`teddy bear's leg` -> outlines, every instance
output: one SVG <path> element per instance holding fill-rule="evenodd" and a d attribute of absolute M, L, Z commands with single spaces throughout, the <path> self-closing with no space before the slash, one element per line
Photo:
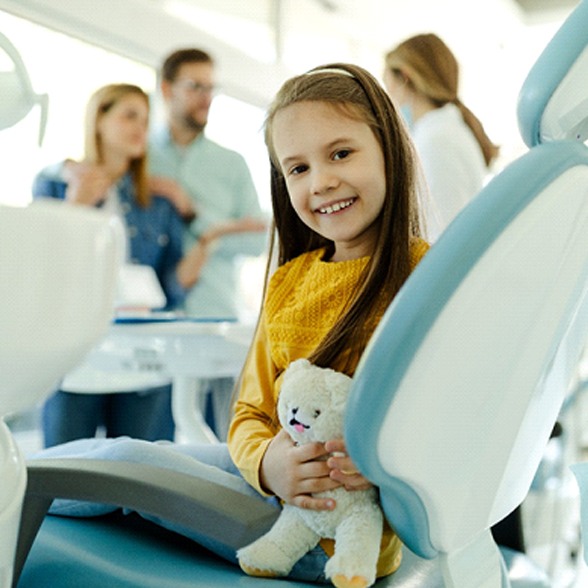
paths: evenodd
<path fill-rule="evenodd" d="M 271 529 L 257 540 L 237 552 L 240 567 L 249 575 L 260 576 L 286 576 L 300 558 L 317 545 L 320 536 L 307 526 L 299 515 L 296 507 L 285 505 L 279 517 Z"/>
<path fill-rule="evenodd" d="M 383 526 L 383 516 L 381 511 L 376 505 L 367 505 L 352 510 L 338 526 L 335 535 L 335 553 L 326 564 L 325 571 L 326 577 L 330 579 L 337 588 L 365 588 L 372 585 L 376 578 L 376 568 L 379 555 Z"/>

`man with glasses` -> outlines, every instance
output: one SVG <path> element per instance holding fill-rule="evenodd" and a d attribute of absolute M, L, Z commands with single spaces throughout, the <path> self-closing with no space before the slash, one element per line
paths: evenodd
<path fill-rule="evenodd" d="M 166 196 L 175 204 L 185 220 L 185 245 L 187 252 L 196 241 L 200 242 L 201 262 L 192 264 L 193 273 L 188 279 L 193 285 L 186 299 L 185 308 L 188 315 L 200 318 L 233 319 L 238 318 L 238 280 L 236 258 L 242 255 L 259 255 L 265 250 L 267 225 L 264 220 L 250 172 L 243 157 L 234 151 L 224 148 L 206 137 L 205 130 L 215 89 L 213 60 L 209 54 L 199 49 L 190 48 L 176 51 L 165 59 L 161 72 L 160 88 L 166 112 L 166 126 L 157 130 L 151 138 L 149 155 L 153 191 Z M 233 379 L 224 378 L 207 382 L 215 413 L 214 430 L 222 440 L 226 435 L 226 420 L 221 412 L 228 414 L 227 404 L 230 400 Z"/>

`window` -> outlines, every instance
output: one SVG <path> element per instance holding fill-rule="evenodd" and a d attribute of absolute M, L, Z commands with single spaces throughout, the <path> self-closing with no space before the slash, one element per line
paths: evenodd
<path fill-rule="evenodd" d="M 49 94 L 48 121 L 43 145 L 38 147 L 40 108 L 35 106 L 24 119 L 12 127 L 0 132 L 0 158 L 3 170 L 0 204 L 25 205 L 31 201 L 31 187 L 35 174 L 45 166 L 69 157 L 78 158 L 83 156 L 84 111 L 90 95 L 98 88 L 108 83 L 119 82 L 135 83 L 153 95 L 156 90 L 156 73 L 153 68 L 28 21 L 0 11 L 0 30 L 4 31 L 23 59 L 35 92 Z M 243 154 L 249 165 L 264 208 L 269 210 L 269 168 L 261 131 L 264 110 L 227 96 L 219 95 L 213 102 L 207 134 L 210 138 Z M 0 70 L 11 66 L 2 54 Z"/>
<path fill-rule="evenodd" d="M 35 174 L 46 165 L 68 157 L 79 158 L 83 151 L 83 119 L 86 102 L 93 91 L 104 84 L 120 81 L 132 82 L 151 92 L 155 85 L 155 72 L 150 68 L 75 39 L 0 11 L 0 26 L 20 54 L 27 68 L 34 91 L 49 94 L 48 121 L 43 145 L 39 147 L 37 142 L 41 109 L 35 106 L 21 122 L 13 127 L 0 132 L 0 154 L 3 170 L 2 189 L 0 193 L 0 204 L 25 205 L 31 200 L 31 185 Z"/>

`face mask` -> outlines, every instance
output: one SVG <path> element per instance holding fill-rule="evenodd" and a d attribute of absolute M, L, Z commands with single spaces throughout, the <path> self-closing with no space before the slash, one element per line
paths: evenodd
<path fill-rule="evenodd" d="M 406 124 L 409 129 L 412 129 L 414 122 L 411 107 L 407 104 L 403 104 L 399 109 L 400 113 Z"/>

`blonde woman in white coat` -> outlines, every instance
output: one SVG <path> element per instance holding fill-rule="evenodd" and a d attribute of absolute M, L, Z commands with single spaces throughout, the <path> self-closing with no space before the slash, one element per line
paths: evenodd
<path fill-rule="evenodd" d="M 458 96 L 459 68 L 456 58 L 444 42 L 435 34 L 421 34 L 407 39 L 387 53 L 384 83 L 389 94 L 403 114 L 415 144 L 428 190 L 429 201 L 424 206 L 429 240 L 433 242 L 459 212 L 481 189 L 492 162 L 498 154 L 498 149 L 487 136 L 481 123 L 469 109 L 464 106 Z"/>

